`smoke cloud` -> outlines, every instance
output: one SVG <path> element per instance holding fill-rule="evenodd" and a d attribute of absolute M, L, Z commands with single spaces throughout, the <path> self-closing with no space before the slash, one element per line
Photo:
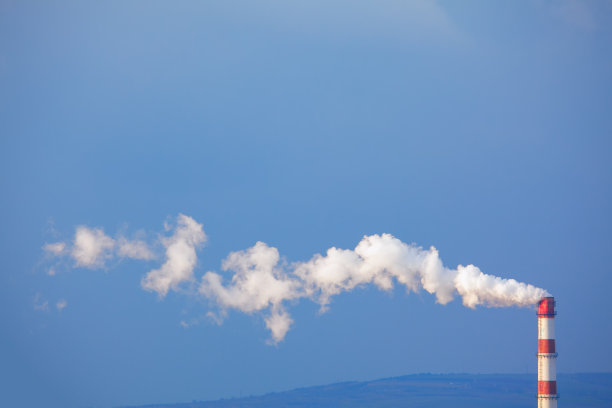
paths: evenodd
<path fill-rule="evenodd" d="M 114 240 L 105 234 L 102 229 L 90 229 L 84 226 L 79 226 L 76 230 L 71 256 L 76 261 L 76 266 L 85 267 L 92 269 L 103 267 L 106 260 L 112 257 L 112 250 L 115 244 Z"/>
<path fill-rule="evenodd" d="M 189 216 L 179 214 L 174 227 L 165 222 L 164 227 L 171 236 L 160 236 L 159 240 L 165 249 L 165 259 L 161 267 L 149 271 L 141 280 L 142 289 L 157 293 L 161 299 L 171 290 L 177 291 L 183 283 L 197 284 L 197 293 L 210 302 L 214 309 L 206 314 L 220 325 L 231 309 L 249 314 L 262 313 L 266 328 L 271 332 L 271 343 L 275 344 L 283 340 L 294 322 L 286 307 L 302 298 L 317 302 L 322 312 L 327 310 L 334 296 L 368 285 L 373 285 L 387 292 L 397 285 L 403 286 L 408 293 L 424 290 L 435 296 L 438 303 L 446 304 L 459 296 L 465 306 L 472 308 L 479 306 L 492 307 L 518 306 L 527 307 L 534 305 L 549 293 L 532 285 L 483 273 L 477 266 L 470 265 L 451 268 L 444 266 L 435 247 L 427 249 L 403 242 L 389 234 L 365 236 L 354 249 L 329 248 L 324 255 L 317 254 L 307 261 L 290 263 L 282 258 L 277 249 L 259 241 L 248 249 L 230 253 L 222 263 L 222 274 L 211 271 L 205 273 L 198 282 L 193 273 L 198 263 L 197 252 L 208 240 L 202 226 Z M 103 230 L 79 226 L 76 230 L 74 242 L 70 254 L 78 267 L 99 268 L 114 255 L 141 260 L 150 260 L 156 258 L 146 242 L 137 240 L 130 241 L 122 237 L 115 240 L 104 234 Z M 45 253 L 61 256 L 68 251 L 65 243 L 44 244 Z"/>
<path fill-rule="evenodd" d="M 261 242 L 246 250 L 231 253 L 223 263 L 223 270 L 232 273 L 231 281 L 224 285 L 222 276 L 210 271 L 203 276 L 199 292 L 214 300 L 225 314 L 225 309 L 234 309 L 247 313 L 264 310 L 266 327 L 271 331 L 274 344 L 283 340 L 293 321 L 283 306 L 283 302 L 303 297 L 311 299 L 320 304 L 322 312 L 327 309 L 332 297 L 365 285 L 372 284 L 383 290 L 391 290 L 396 282 L 405 287 L 408 292 L 418 292 L 421 288 L 436 296 L 437 302 L 443 304 L 450 302 L 456 294 L 460 295 L 464 305 L 473 308 L 479 305 L 490 307 L 515 306 L 529 306 L 535 304 L 543 297 L 548 296 L 546 291 L 531 285 L 482 273 L 478 267 L 471 265 L 451 269 L 444 266 L 435 247 L 427 250 L 417 246 L 406 244 L 389 234 L 365 236 L 354 250 L 330 248 L 325 255 L 315 254 L 309 261 L 292 263 L 284 268 L 280 265 L 278 250 Z"/>
<path fill-rule="evenodd" d="M 63 242 L 58 242 L 54 243 L 47 243 L 43 246 L 43 250 L 49 254 L 53 255 L 54 256 L 60 256 L 64 254 L 66 248 L 66 244 Z"/>
<path fill-rule="evenodd" d="M 151 270 L 141 281 L 141 286 L 146 290 L 157 292 L 160 297 L 164 297 L 170 289 L 176 290 L 180 283 L 193 280 L 193 270 L 197 262 L 197 258 L 196 249 L 202 245 L 206 240 L 206 236 L 201 225 L 192 218 L 182 214 L 177 217 L 177 225 L 172 236 L 166 238 L 162 238 L 162 243 L 166 249 L 166 260 L 162 266 L 158 269 Z"/>
<path fill-rule="evenodd" d="M 155 255 L 147 243 L 141 240 L 129 240 L 122 236 L 114 239 L 104 233 L 101 228 L 90 228 L 86 226 L 78 226 L 75 231 L 74 239 L 71 248 L 64 242 L 47 243 L 42 247 L 46 254 L 55 257 L 61 257 L 67 254 L 73 259 L 76 267 L 82 267 L 90 269 L 95 269 L 106 268 L 106 262 L 112 259 L 116 256 L 120 258 L 127 258 L 139 260 L 150 260 L 155 259 Z M 57 273 L 53 267 L 48 270 L 48 275 L 53 276 Z"/>
<path fill-rule="evenodd" d="M 120 237 L 118 241 L 118 256 L 124 258 L 128 258 L 140 260 L 151 260 L 155 258 L 154 254 L 149 248 L 146 242 L 139 240 L 130 241 L 123 237 Z"/>
<path fill-rule="evenodd" d="M 67 301 L 64 299 L 60 299 L 56 304 L 56 306 L 57 310 L 61 312 L 67 305 Z"/>
<path fill-rule="evenodd" d="M 231 308 L 248 313 L 264 310 L 268 310 L 268 314 L 265 320 L 267 328 L 271 330 L 274 342 L 281 341 L 291 326 L 292 320 L 286 311 L 282 302 L 304 296 L 303 285 L 297 278 L 288 276 L 279 265 L 280 257 L 278 250 L 258 241 L 254 246 L 244 251 L 233 252 L 223 261 L 222 269 L 233 273 L 231 283 L 224 287 L 221 275 L 213 272 L 208 272 L 203 276 L 200 288 L 200 293 L 214 300 L 221 307 L 224 315 L 226 309 Z"/>

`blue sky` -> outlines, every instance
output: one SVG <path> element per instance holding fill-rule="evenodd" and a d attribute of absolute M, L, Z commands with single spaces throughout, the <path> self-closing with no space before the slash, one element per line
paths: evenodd
<path fill-rule="evenodd" d="M 262 313 L 245 314 L 231 309 L 221 325 L 206 315 L 216 306 L 185 285 L 162 298 L 140 286 L 144 276 L 164 263 L 164 221 L 174 225 L 180 213 L 201 223 L 209 240 L 197 250 L 196 280 L 209 271 L 222 272 L 222 262 L 231 251 L 245 250 L 260 241 L 277 248 L 287 262 L 303 262 L 331 247 L 354 249 L 364 235 L 388 233 L 407 243 L 436 247 L 447 267 L 474 264 L 487 273 L 544 287 L 558 299 L 559 372 L 612 371 L 612 357 L 605 351 L 612 335 L 609 300 L 611 235 L 612 115 L 611 3 L 607 1 L 434 2 L 368 1 L 206 1 L 58 2 L 0 1 L 0 260 L 0 381 L 2 406 L 79 407 L 199 400 L 261 393 L 337 381 L 369 379 L 421 372 L 536 372 L 536 313 L 526 308 L 465 308 L 458 297 L 444 307 L 427 290 L 409 294 L 399 285 L 386 293 L 369 284 L 334 297 L 326 314 L 308 298 L 286 304 L 294 323 L 282 342 L 271 346 Z M 79 267 L 71 257 L 52 258 L 41 248 L 48 242 L 73 242 L 78 225 L 101 229 L 112 238 L 144 239 L 161 255 L 146 261 L 115 257 L 100 268 Z"/>

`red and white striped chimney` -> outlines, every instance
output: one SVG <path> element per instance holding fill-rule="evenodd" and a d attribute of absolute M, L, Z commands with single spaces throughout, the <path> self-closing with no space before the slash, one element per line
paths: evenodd
<path fill-rule="evenodd" d="M 553 297 L 546 297 L 541 300 L 538 305 L 538 408 L 557 408 L 557 404 L 556 361 L 557 356 L 555 343 L 554 319 L 556 314 L 555 309 L 555 302 Z"/>

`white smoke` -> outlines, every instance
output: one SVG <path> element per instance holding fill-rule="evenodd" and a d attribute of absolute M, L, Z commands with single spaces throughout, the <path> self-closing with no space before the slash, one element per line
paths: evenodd
<path fill-rule="evenodd" d="M 70 257 L 75 261 L 75 266 L 92 269 L 105 268 L 106 262 L 112 259 L 117 255 L 121 258 L 128 258 L 140 260 L 150 260 L 155 258 L 155 254 L 152 252 L 147 243 L 141 240 L 135 240 L 131 241 L 122 236 L 116 239 L 114 239 L 104 233 L 101 228 L 90 228 L 86 226 L 78 226 L 75 231 L 75 235 L 71 248 L 64 242 L 47 243 L 42 247 L 48 256 L 61 257 L 69 253 Z M 48 275 L 53 276 L 56 274 L 55 268 L 48 269 Z"/>
<path fill-rule="evenodd" d="M 36 294 L 34 298 L 33 305 L 34 310 L 46 312 L 50 311 L 49 310 L 49 302 L 45 299 L 44 299 L 40 293 L 36 293 Z"/>
<path fill-rule="evenodd" d="M 283 340 L 294 322 L 287 310 L 287 303 L 306 297 L 318 303 L 322 312 L 328 309 L 333 296 L 372 284 L 382 290 L 389 291 L 397 284 L 404 286 L 407 292 L 426 291 L 435 296 L 438 303 L 446 304 L 459 295 L 464 305 L 471 308 L 481 305 L 489 307 L 518 306 L 525 307 L 533 305 L 549 294 L 543 289 L 511 279 L 507 279 L 485 274 L 475 265 L 458 266 L 454 269 L 444 266 L 435 247 L 424 249 L 413 244 L 406 244 L 389 234 L 365 236 L 354 249 L 329 248 L 324 255 L 316 254 L 309 261 L 288 263 L 282 259 L 277 249 L 259 241 L 249 249 L 230 253 L 222 263 L 222 269 L 228 276 L 229 280 L 215 272 L 205 272 L 198 287 L 199 294 L 211 301 L 216 308 L 206 314 L 220 325 L 231 309 L 249 314 L 262 313 L 266 326 L 271 332 L 271 342 L 275 344 Z M 141 280 L 142 289 L 156 292 L 161 299 L 171 290 L 178 290 L 182 283 L 195 281 L 194 270 L 198 263 L 197 250 L 208 240 L 203 227 L 191 217 L 179 213 L 172 235 L 159 238 L 165 250 L 165 262 L 157 269 L 150 270 Z M 130 241 L 121 236 L 115 240 L 104 233 L 102 229 L 78 226 L 71 250 L 62 242 L 43 245 L 44 252 L 59 257 L 69 252 L 76 265 L 94 269 L 106 266 L 105 262 L 115 256 L 144 260 L 156 258 L 147 243 L 140 240 Z M 48 308 L 48 304 L 39 302 L 38 309 Z M 173 229 L 167 222 L 163 226 L 167 232 Z M 56 271 L 51 267 L 49 275 Z"/>
<path fill-rule="evenodd" d="M 166 249 L 166 260 L 162 266 L 158 269 L 151 270 L 141 281 L 141 286 L 146 290 L 157 292 L 160 297 L 164 297 L 170 289 L 176 290 L 180 283 L 193 280 L 193 270 L 197 263 L 197 258 L 196 249 L 206 241 L 206 236 L 201 225 L 192 218 L 182 214 L 177 217 L 177 225 L 172 236 L 166 238 L 162 238 L 162 243 Z"/>
<path fill-rule="evenodd" d="M 128 258 L 140 260 L 151 260 L 155 258 L 154 254 L 149 248 L 146 242 L 140 240 L 136 240 L 130 241 L 123 237 L 118 238 L 118 256 L 124 258 Z"/>
<path fill-rule="evenodd" d="M 290 327 L 293 322 L 290 316 L 283 308 L 279 308 L 273 307 L 271 311 L 270 315 L 265 318 L 266 327 L 270 330 L 272 335 L 272 339 L 271 343 L 276 344 L 283 340 Z"/>
<path fill-rule="evenodd" d="M 295 279 L 290 279 L 287 275 L 278 265 L 280 258 L 278 250 L 258 241 L 254 246 L 245 251 L 232 252 L 222 264 L 222 269 L 226 271 L 233 271 L 233 276 L 231 282 L 227 287 L 223 286 L 221 276 L 213 272 L 207 272 L 203 277 L 200 292 L 216 301 L 221 306 L 233 308 L 249 313 L 265 309 L 271 306 L 279 308 L 282 302 L 299 296 L 300 282 Z"/>
<path fill-rule="evenodd" d="M 61 312 L 67 305 L 67 301 L 64 299 L 60 299 L 56 304 L 56 306 L 57 310 Z"/>
<path fill-rule="evenodd" d="M 469 265 L 466 267 L 458 266 L 456 277 L 454 280 L 457 292 L 462 296 L 462 300 L 464 305 L 474 309 L 477 305 L 485 305 L 491 307 L 503 307 L 514 306 L 527 307 L 536 303 L 542 298 L 551 295 L 547 292 L 532 285 L 519 282 L 513 279 L 505 279 L 491 275 L 484 274 L 480 269 L 473 265 Z"/>
<path fill-rule="evenodd" d="M 65 253 L 66 245 L 64 242 L 58 242 L 54 243 L 47 243 L 43 246 L 43 250 L 49 254 L 56 256 L 61 256 Z"/>
<path fill-rule="evenodd" d="M 282 303 L 284 301 L 297 298 L 303 296 L 303 285 L 297 278 L 288 276 L 279 266 L 280 255 L 277 249 L 269 246 L 262 242 L 257 242 L 254 246 L 244 251 L 232 252 L 225 260 L 222 265 L 223 271 L 233 271 L 233 276 L 230 284 L 223 286 L 221 276 L 213 272 L 207 272 L 203 277 L 199 292 L 214 300 L 222 309 L 233 308 L 248 313 L 269 309 L 269 314 L 265 319 L 266 325 L 271 331 L 275 343 L 283 339 L 292 322 Z"/>
<path fill-rule="evenodd" d="M 321 305 L 322 310 L 326 310 L 333 296 L 371 283 L 383 290 L 391 290 L 396 282 L 405 286 L 408 292 L 418 292 L 421 288 L 435 295 L 438 303 L 447 304 L 458 294 L 462 297 L 463 304 L 472 308 L 481 305 L 492 307 L 533 305 L 548 294 L 545 290 L 511 279 L 505 279 L 482 273 L 476 266 L 470 265 L 451 269 L 444 266 L 435 247 L 427 250 L 417 246 L 406 244 L 389 234 L 364 236 L 354 250 L 330 248 L 325 255 L 316 255 L 308 261 L 295 263 L 283 268 L 277 249 L 260 242 L 246 250 L 231 253 L 223 263 L 223 270 L 232 272 L 231 282 L 224 286 L 221 275 L 208 271 L 202 278 L 200 293 L 215 301 L 224 313 L 228 309 L 235 309 L 248 313 L 264 310 L 266 327 L 271 330 L 274 343 L 283 340 L 293 321 L 285 309 L 283 302 L 303 297 L 313 299 Z"/>
<path fill-rule="evenodd" d="M 112 257 L 112 250 L 115 244 L 114 240 L 105 234 L 102 229 L 93 229 L 83 226 L 79 226 L 76 230 L 71 256 L 76 261 L 76 266 L 85 267 L 92 269 L 104 267 L 105 261 Z"/>

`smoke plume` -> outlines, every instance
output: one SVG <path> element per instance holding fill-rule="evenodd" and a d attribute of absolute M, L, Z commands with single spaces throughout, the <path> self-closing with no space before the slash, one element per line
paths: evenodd
<path fill-rule="evenodd" d="M 211 302 L 215 311 L 207 314 L 220 324 L 230 310 L 237 310 L 248 314 L 261 313 L 272 337 L 270 342 L 277 343 L 284 339 L 293 322 L 287 308 L 287 304 L 306 297 L 319 304 L 321 311 L 327 310 L 334 296 L 368 285 L 374 285 L 382 290 L 389 291 L 397 284 L 403 286 L 408 293 L 424 290 L 435 296 L 438 303 L 446 304 L 459 296 L 465 306 L 472 308 L 479 306 L 494 307 L 516 306 L 527 307 L 535 304 L 549 293 L 532 285 L 483 273 L 478 267 L 471 265 L 448 268 L 443 264 L 435 247 L 427 249 L 403 242 L 389 234 L 365 236 L 354 249 L 329 248 L 324 255 L 317 254 L 305 262 L 288 263 L 280 255 L 278 250 L 260 241 L 250 248 L 230 253 L 221 264 L 223 275 L 212 271 L 206 272 L 198 281 L 193 274 L 198 261 L 197 251 L 208 240 L 203 227 L 191 217 L 179 213 L 171 236 L 159 236 L 159 241 L 165 250 L 165 260 L 159 268 L 149 271 L 141 280 L 142 289 L 155 292 L 162 298 L 171 290 L 178 290 L 183 284 L 196 285 L 198 294 Z M 103 230 L 78 226 L 70 253 L 77 267 L 100 268 L 114 255 L 140 260 L 149 260 L 157 258 L 145 241 L 130 241 L 121 236 L 115 240 L 104 234 Z M 43 245 L 46 253 L 60 257 L 69 250 L 64 242 Z M 171 229 L 169 225 L 165 225 L 166 231 Z"/>
<path fill-rule="evenodd" d="M 473 308 L 479 305 L 490 307 L 515 306 L 531 306 L 549 294 L 545 290 L 511 279 L 505 279 L 485 274 L 475 265 L 460 266 L 453 270 L 444 266 L 435 247 L 427 250 L 417 246 L 406 244 L 389 234 L 365 236 L 354 250 L 330 248 L 325 255 L 318 254 L 305 262 L 298 262 L 282 267 L 278 250 L 261 242 L 246 250 L 231 253 L 223 263 L 223 270 L 232 274 L 231 280 L 224 285 L 222 276 L 213 272 L 207 272 L 202 279 L 199 292 L 215 301 L 224 313 L 228 309 L 235 309 L 247 313 L 262 311 L 266 312 L 265 324 L 271 331 L 274 342 L 282 341 L 292 322 L 282 302 L 304 297 L 317 301 L 323 311 L 327 309 L 332 297 L 365 285 L 372 284 L 383 290 L 391 290 L 396 282 L 404 286 L 408 292 L 418 292 L 421 288 L 436 296 L 437 302 L 446 304 L 459 294 L 464 305 Z"/>
<path fill-rule="evenodd" d="M 206 237 L 201 224 L 197 223 L 194 219 L 180 213 L 177 219 L 177 226 L 172 237 L 161 238 L 162 243 L 166 249 L 166 260 L 160 268 L 150 271 L 142 280 L 141 284 L 144 289 L 157 292 L 160 297 L 164 297 L 170 289 L 176 290 L 179 284 L 183 282 L 193 280 L 193 270 L 197 263 L 197 258 L 196 249 L 206 241 Z"/>
<path fill-rule="evenodd" d="M 76 228 L 73 242 L 70 247 L 66 242 L 47 243 L 43 245 L 43 249 L 47 255 L 58 258 L 67 254 L 73 259 L 75 267 L 79 267 L 91 269 L 99 269 L 107 267 L 106 262 L 113 259 L 116 256 L 122 259 L 124 258 L 147 261 L 155 259 L 155 255 L 149 247 L 147 243 L 141 240 L 129 240 L 123 236 L 114 239 L 104 233 L 103 229 L 99 228 L 91 228 L 81 225 Z M 51 277 L 55 275 L 55 268 L 50 268 L 48 273 Z"/>
<path fill-rule="evenodd" d="M 79 226 L 76 230 L 73 247 L 71 254 L 77 265 L 81 267 L 96 268 L 103 267 L 106 260 L 112 257 L 112 251 L 115 245 L 115 241 L 104 233 L 102 229 L 90 229 L 84 226 Z"/>

